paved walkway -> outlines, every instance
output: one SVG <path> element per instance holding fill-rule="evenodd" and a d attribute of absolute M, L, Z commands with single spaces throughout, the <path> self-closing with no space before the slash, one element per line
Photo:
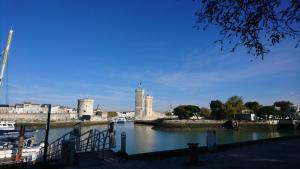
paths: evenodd
<path fill-rule="evenodd" d="M 68 169 L 99 169 L 97 168 L 106 169 L 178 169 L 185 168 L 218 169 L 295 169 L 300 167 L 300 139 L 295 139 L 291 140 L 279 141 L 267 143 L 262 143 L 224 151 L 208 154 L 201 156 L 200 154 L 200 158 L 203 162 L 203 164 L 196 166 L 189 166 L 184 163 L 188 161 L 188 157 L 176 157 L 160 160 L 115 160 L 111 159 L 105 162 L 101 162 L 97 160 L 93 160 L 82 162 L 80 166 L 69 167 Z"/>

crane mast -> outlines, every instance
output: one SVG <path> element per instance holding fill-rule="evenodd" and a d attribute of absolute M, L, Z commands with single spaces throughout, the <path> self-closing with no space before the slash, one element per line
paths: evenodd
<path fill-rule="evenodd" d="M 9 32 L 9 34 L 7 43 L 6 47 L 4 51 L 3 60 L 1 69 L 0 80 L 0 86 L 1 88 L 4 73 L 7 61 L 9 51 L 10 47 L 10 45 L 13 33 L 13 32 L 12 28 Z"/>

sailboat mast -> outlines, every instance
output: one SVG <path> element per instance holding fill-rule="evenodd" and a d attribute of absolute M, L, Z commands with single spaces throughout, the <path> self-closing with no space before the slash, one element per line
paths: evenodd
<path fill-rule="evenodd" d="M 7 61 L 9 51 L 10 47 L 11 39 L 12 39 L 13 31 L 14 30 L 10 29 L 7 43 L 4 53 L 2 65 L 0 77 L 0 86 L 1 88 L 3 77 L 3 76 L 5 69 Z"/>

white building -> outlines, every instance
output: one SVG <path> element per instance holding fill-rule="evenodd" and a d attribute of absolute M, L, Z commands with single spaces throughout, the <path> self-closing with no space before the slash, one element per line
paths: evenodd
<path fill-rule="evenodd" d="M 51 109 L 51 114 L 56 114 L 61 113 L 70 114 L 77 113 L 77 110 L 76 109 L 63 106 L 55 105 L 57 106 L 52 106 Z"/>
<path fill-rule="evenodd" d="M 133 111 L 126 111 L 124 112 L 117 112 L 118 116 L 119 117 L 123 117 L 131 119 L 135 117 L 135 112 Z"/>
<path fill-rule="evenodd" d="M 101 120 L 106 120 L 107 118 L 107 112 L 104 111 L 103 108 L 98 105 L 96 109 L 94 111 L 94 116 L 97 116 L 99 120 L 99 116 Z"/>
<path fill-rule="evenodd" d="M 153 108 L 152 110 L 153 101 L 153 97 L 148 95 L 145 96 L 145 92 L 143 88 L 140 87 L 135 90 L 135 119 L 138 120 L 150 120 L 154 119 Z"/>
<path fill-rule="evenodd" d="M 16 114 L 25 113 L 29 114 L 40 113 L 47 113 L 48 111 L 48 106 L 45 104 L 33 104 L 29 102 L 26 102 L 22 104 L 8 105 L 1 105 L 0 108 L 0 113 L 18 113 Z"/>

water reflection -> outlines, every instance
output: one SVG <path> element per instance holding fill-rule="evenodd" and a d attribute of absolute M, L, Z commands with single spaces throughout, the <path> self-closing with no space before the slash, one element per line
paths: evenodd
<path fill-rule="evenodd" d="M 116 124 L 116 147 L 114 151 L 120 150 L 120 142 L 121 138 L 120 136 L 123 131 L 126 132 L 127 138 L 127 152 L 131 154 L 149 152 L 167 150 L 183 148 L 187 147 L 186 143 L 195 142 L 200 143 L 200 146 L 206 146 L 206 129 L 195 130 L 189 131 L 168 131 L 156 130 L 152 129 L 152 126 L 142 125 L 131 123 L 126 123 L 124 124 Z M 217 137 L 217 143 L 222 144 L 245 141 L 256 140 L 267 138 L 271 138 L 292 135 L 298 135 L 300 132 L 295 130 L 291 131 L 261 130 L 236 130 L 216 129 Z M 62 136 L 73 129 L 69 127 L 63 128 L 56 128 L 50 129 L 49 142 L 51 142 L 58 138 Z M 97 125 L 93 126 L 81 126 L 81 132 L 83 133 L 93 128 L 103 129 L 108 127 L 106 125 Z M 34 134 L 38 142 L 43 140 L 45 135 L 45 129 L 41 129 Z"/>

